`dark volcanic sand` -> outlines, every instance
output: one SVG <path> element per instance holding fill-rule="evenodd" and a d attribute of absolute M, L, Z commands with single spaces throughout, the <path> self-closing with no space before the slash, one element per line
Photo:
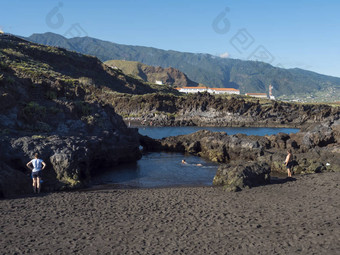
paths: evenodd
<path fill-rule="evenodd" d="M 0 200 L 0 254 L 21 254 L 25 253 L 40 254 L 206 254 L 340 254 L 340 173 L 326 173 L 297 177 L 296 181 L 270 185 L 251 189 L 236 193 L 226 193 L 220 188 L 205 187 L 191 188 L 134 189 L 126 190 L 100 190 L 46 194 L 30 197 Z"/>

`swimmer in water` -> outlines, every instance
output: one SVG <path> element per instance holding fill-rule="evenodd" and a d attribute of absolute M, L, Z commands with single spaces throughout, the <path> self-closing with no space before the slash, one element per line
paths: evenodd
<path fill-rule="evenodd" d="M 184 159 L 180 162 L 183 164 L 188 164 Z M 192 164 L 198 166 L 203 166 L 203 165 L 199 163 L 197 164 Z"/>

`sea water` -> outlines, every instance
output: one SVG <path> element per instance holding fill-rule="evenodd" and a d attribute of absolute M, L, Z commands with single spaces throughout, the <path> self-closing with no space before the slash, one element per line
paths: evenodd
<path fill-rule="evenodd" d="M 295 133 L 299 132 L 299 129 L 293 128 L 274 128 L 260 127 L 255 128 L 247 127 L 249 128 L 239 127 L 199 127 L 195 126 L 181 127 L 149 127 L 137 126 L 140 134 L 145 135 L 155 139 L 160 139 L 166 137 L 173 136 L 190 134 L 200 130 L 208 130 L 214 132 L 225 132 L 229 135 L 233 135 L 239 133 L 250 135 L 256 135 L 261 136 L 277 134 L 281 132 L 289 134 L 290 133 Z"/>
<path fill-rule="evenodd" d="M 149 152 L 144 154 L 141 159 L 134 163 L 120 165 L 111 169 L 107 169 L 97 176 L 93 177 L 93 185 L 99 185 L 108 184 L 117 187 L 146 188 L 184 186 L 210 186 L 218 168 L 218 164 L 203 159 L 199 157 L 188 154 L 161 152 Z M 230 135 L 240 133 L 251 135 L 258 135 L 262 136 L 267 135 L 276 134 L 280 132 L 287 133 L 295 133 L 299 131 L 298 129 L 282 128 L 231 128 L 209 127 L 139 127 L 139 133 L 143 135 L 147 135 L 153 138 L 160 138 L 177 135 L 189 134 L 202 129 L 206 129 L 216 132 L 226 132 Z M 184 159 L 188 164 L 180 163 Z"/>
<path fill-rule="evenodd" d="M 153 188 L 156 187 L 187 186 L 210 186 L 218 168 L 218 163 L 209 162 L 197 156 L 185 155 L 179 153 L 159 152 L 153 152 L 151 153 L 145 153 L 142 158 L 135 163 L 126 164 L 110 169 L 95 177 L 93 181 L 95 185 L 106 184 L 114 184 L 123 187 Z M 181 163 L 184 158 L 187 164 Z"/>

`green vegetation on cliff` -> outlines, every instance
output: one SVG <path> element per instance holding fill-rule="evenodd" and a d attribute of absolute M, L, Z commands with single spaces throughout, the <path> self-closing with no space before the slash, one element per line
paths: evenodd
<path fill-rule="evenodd" d="M 56 131 L 61 128 L 62 122 L 66 122 L 71 126 L 69 120 L 76 121 L 79 128 L 83 125 L 91 129 L 100 128 L 102 123 L 101 119 L 105 118 L 98 113 L 98 107 L 103 106 L 111 102 L 111 98 L 120 93 L 131 94 L 143 94 L 159 92 L 179 94 L 176 90 L 166 86 L 151 85 L 126 75 L 120 71 L 108 67 L 95 57 L 69 51 L 62 48 L 40 45 L 9 35 L 1 35 L 0 40 L 0 127 L 6 130 L 15 130 L 41 132 Z"/>

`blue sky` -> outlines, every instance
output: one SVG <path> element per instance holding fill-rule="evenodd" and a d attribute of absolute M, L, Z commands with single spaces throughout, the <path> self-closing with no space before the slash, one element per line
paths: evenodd
<path fill-rule="evenodd" d="M 256 59 L 271 63 L 272 65 L 287 68 L 297 67 L 329 75 L 340 77 L 340 6 L 340 0 L 287 0 L 283 1 L 265 0 L 223 0 L 210 1 L 206 0 L 174 0 L 170 1 L 152 0 L 109 0 L 85 1 L 75 0 L 71 1 L 37 0 L 12 0 L 1 3 L 0 28 L 6 32 L 26 36 L 36 33 L 52 32 L 64 35 L 84 35 L 123 44 L 149 46 L 159 48 L 198 53 L 208 53 L 221 56 L 242 59 Z M 74 24 L 80 25 L 75 28 Z"/>

